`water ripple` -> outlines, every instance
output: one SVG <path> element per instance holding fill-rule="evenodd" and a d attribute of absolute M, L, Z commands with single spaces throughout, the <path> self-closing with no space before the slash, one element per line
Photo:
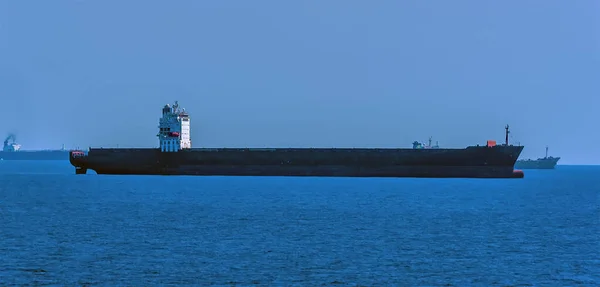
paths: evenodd
<path fill-rule="evenodd" d="M 10 173 L 4 166 L 0 174 L 0 286 L 11 286 L 179 285 L 200 286 L 600 286 L 600 203 L 598 170 L 556 170 L 552 177 L 536 172 L 522 180 L 501 181 L 469 180 L 267 178 L 74 176 L 71 169 L 62 174 L 28 174 Z"/>

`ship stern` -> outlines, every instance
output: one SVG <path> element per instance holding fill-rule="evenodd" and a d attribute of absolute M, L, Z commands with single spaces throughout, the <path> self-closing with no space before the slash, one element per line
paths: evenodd
<path fill-rule="evenodd" d="M 78 150 L 71 150 L 69 154 L 69 160 L 71 164 L 75 167 L 76 174 L 86 174 L 87 172 L 87 155 L 84 151 Z"/>

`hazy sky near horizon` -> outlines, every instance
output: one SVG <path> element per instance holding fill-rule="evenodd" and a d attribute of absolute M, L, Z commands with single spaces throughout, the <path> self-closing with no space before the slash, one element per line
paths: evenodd
<path fill-rule="evenodd" d="M 543 157 L 545 145 L 566 164 L 600 164 L 600 151 L 594 143 L 600 141 L 600 38 L 599 1 L 515 1 L 408 1 L 307 0 L 299 1 L 0 1 L 0 94 L 1 98 L 0 135 L 15 132 L 24 149 L 97 146 L 146 147 L 157 146 L 157 127 L 162 105 L 177 100 L 191 114 L 193 147 L 217 146 L 410 147 L 413 140 L 426 141 L 430 135 L 448 148 L 484 143 L 488 139 L 504 140 L 504 125 L 511 125 L 512 141 L 526 145 L 522 157 Z"/>

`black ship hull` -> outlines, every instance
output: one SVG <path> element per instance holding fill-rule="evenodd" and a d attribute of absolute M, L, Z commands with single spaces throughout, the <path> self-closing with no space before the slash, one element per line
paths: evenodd
<path fill-rule="evenodd" d="M 69 150 L 33 150 L 31 151 L 14 151 L 10 152 L 4 151 L 0 151 L 0 160 L 65 160 L 69 160 Z"/>
<path fill-rule="evenodd" d="M 145 175 L 263 176 L 313 176 L 336 177 L 393 177 L 466 178 L 522 178 L 524 173 L 514 170 L 514 165 L 522 150 L 522 146 L 474 146 L 461 149 L 346 149 L 340 148 L 328 149 L 322 148 L 308 149 L 281 148 L 273 149 L 242 149 L 230 148 L 208 149 L 187 149 L 172 153 L 162 152 L 158 149 L 90 149 L 87 155 L 79 151 L 71 152 L 70 161 L 79 175 L 93 169 L 98 174 Z"/>

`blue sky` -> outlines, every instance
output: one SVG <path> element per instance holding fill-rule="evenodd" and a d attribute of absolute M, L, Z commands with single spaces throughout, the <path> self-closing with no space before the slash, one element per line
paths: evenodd
<path fill-rule="evenodd" d="M 178 100 L 192 115 L 192 138 L 194 147 L 216 146 L 410 147 L 413 140 L 425 141 L 431 135 L 443 146 L 454 147 L 485 143 L 487 139 L 503 140 L 505 123 L 511 126 L 512 140 L 526 146 L 523 157 L 542 157 L 547 144 L 551 154 L 563 157 L 563 164 L 600 164 L 599 133 L 600 57 L 598 1 L 311 1 L 145 1 L 0 1 L 0 89 L 3 111 L 0 115 L 0 134 L 15 132 L 24 149 L 93 146 L 149 147 L 157 145 L 157 127 L 162 105 Z"/>

